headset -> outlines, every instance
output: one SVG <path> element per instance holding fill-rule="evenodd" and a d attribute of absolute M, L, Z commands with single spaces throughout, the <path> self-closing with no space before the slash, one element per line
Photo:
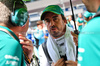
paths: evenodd
<path fill-rule="evenodd" d="M 20 26 L 24 26 L 26 23 L 28 18 L 28 14 L 27 9 L 23 8 L 15 9 L 16 7 L 16 1 L 14 1 L 13 8 L 11 15 L 11 21 L 13 25 Z M 18 1 L 18 2 L 23 3 L 22 1 Z"/>

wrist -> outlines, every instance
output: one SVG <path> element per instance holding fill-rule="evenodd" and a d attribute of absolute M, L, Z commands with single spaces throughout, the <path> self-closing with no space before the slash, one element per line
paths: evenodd
<path fill-rule="evenodd" d="M 31 61 L 33 55 L 31 53 L 30 55 L 29 53 L 28 57 Z"/>

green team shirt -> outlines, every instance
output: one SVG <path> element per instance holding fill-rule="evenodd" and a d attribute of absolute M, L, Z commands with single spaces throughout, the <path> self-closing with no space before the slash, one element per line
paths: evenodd
<path fill-rule="evenodd" d="M 92 19 L 91 19 L 87 24 L 82 30 L 82 31 L 79 35 L 78 40 L 79 38 L 78 43 L 78 48 L 79 46 L 78 51 L 78 66 L 100 66 L 100 17 L 96 17 Z"/>
<path fill-rule="evenodd" d="M 26 66 L 26 64 L 24 58 L 23 50 L 22 50 L 21 44 L 20 44 L 18 37 L 8 28 L 7 27 L 0 26 L 0 28 L 3 28 L 7 30 L 15 37 L 15 39 L 5 32 L 3 31 L 0 31 L 0 66 Z M 15 39 L 16 39 L 16 40 Z"/>
<path fill-rule="evenodd" d="M 83 18 L 79 18 L 78 16 L 77 21 L 77 22 L 82 23 L 84 22 Z M 78 26 L 78 31 L 81 31 L 82 27 L 82 25 Z"/>

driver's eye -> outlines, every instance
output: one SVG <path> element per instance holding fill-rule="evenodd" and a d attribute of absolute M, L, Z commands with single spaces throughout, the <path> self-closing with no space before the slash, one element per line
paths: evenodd
<path fill-rule="evenodd" d="M 56 21 L 57 19 L 57 17 L 53 18 L 53 21 Z"/>
<path fill-rule="evenodd" d="M 48 19 L 46 19 L 45 22 L 48 23 L 51 21 Z"/>

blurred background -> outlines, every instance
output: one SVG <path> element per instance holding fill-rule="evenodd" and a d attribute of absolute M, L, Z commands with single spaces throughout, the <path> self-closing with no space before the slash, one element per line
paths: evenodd
<path fill-rule="evenodd" d="M 40 16 L 44 8 L 49 5 L 58 5 L 64 10 L 65 14 L 65 16 L 72 15 L 70 3 L 70 0 L 27 0 L 23 0 L 26 4 L 28 8 L 29 16 L 30 14 L 30 20 L 31 24 L 30 27 L 35 27 L 36 25 L 36 21 L 40 20 Z M 77 16 L 77 14 L 80 13 L 85 13 L 83 12 L 87 10 L 86 9 L 84 5 L 81 0 L 71 0 L 72 1 L 74 12 L 76 18 Z"/>
<path fill-rule="evenodd" d="M 29 29 L 27 33 L 32 33 L 33 34 L 34 33 L 36 28 L 37 28 L 36 22 L 39 20 L 40 20 L 40 16 L 44 8 L 49 5 L 59 5 L 64 11 L 66 19 L 67 19 L 67 16 L 71 15 L 72 17 L 72 12 L 71 7 L 70 0 L 23 0 L 27 6 L 28 7 L 28 11 L 30 18 L 30 20 Z M 77 19 L 78 15 L 78 13 L 82 13 L 83 14 L 86 10 L 85 6 L 82 2 L 81 0 L 71 0 L 72 2 L 74 13 L 75 21 Z M 73 18 L 72 19 L 73 21 Z"/>

